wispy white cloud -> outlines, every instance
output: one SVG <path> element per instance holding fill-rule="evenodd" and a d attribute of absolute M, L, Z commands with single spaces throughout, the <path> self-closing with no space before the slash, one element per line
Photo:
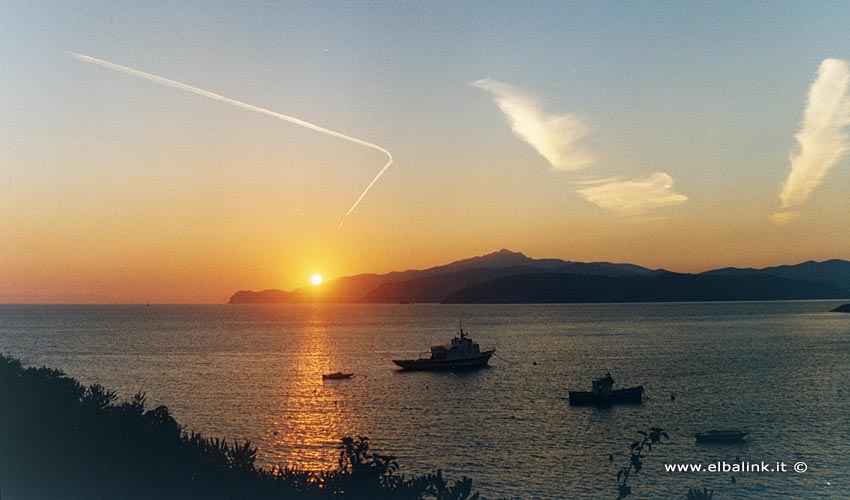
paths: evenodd
<path fill-rule="evenodd" d="M 584 183 L 577 191 L 582 197 L 604 209 L 611 210 L 625 216 L 636 216 L 643 215 L 655 209 L 678 205 L 688 200 L 687 196 L 677 193 L 673 188 L 673 179 L 667 174 L 663 172 L 655 172 L 645 178 L 632 180 L 608 179 Z"/>
<path fill-rule="evenodd" d="M 771 215 L 771 219 L 775 224 L 780 225 L 784 225 L 789 224 L 799 219 L 799 212 L 791 211 L 779 211 Z"/>
<path fill-rule="evenodd" d="M 522 89 L 490 79 L 485 79 L 472 82 L 473 86 L 487 91 L 492 94 L 496 103 L 509 119 L 512 129 L 517 136 L 534 147 L 556 170 L 573 172 L 597 163 L 596 156 L 580 143 L 591 131 L 580 119 L 571 114 L 549 115 L 543 112 L 538 101 Z M 646 215 L 656 209 L 677 205 L 687 201 L 687 197 L 673 191 L 673 179 L 664 172 L 656 172 L 643 179 L 627 180 L 617 177 L 575 183 L 576 192 L 589 202 L 635 221 L 656 221 L 659 217 Z"/>
<path fill-rule="evenodd" d="M 817 78 L 810 88 L 802 125 L 795 137 L 800 145 L 799 152 L 791 155 L 791 169 L 786 179 L 780 194 L 783 210 L 802 204 L 823 181 L 828 172 L 837 164 L 850 148 L 850 142 L 845 128 L 850 122 L 850 96 L 847 89 L 850 84 L 850 70 L 846 61 L 831 58 L 823 61 L 820 65 Z M 786 211 L 774 214 L 773 221 L 779 223 L 786 223 L 796 218 Z"/>
<path fill-rule="evenodd" d="M 591 131 L 579 118 L 572 114 L 548 115 L 542 110 L 538 101 L 520 89 L 491 79 L 483 79 L 472 82 L 473 86 L 484 90 L 492 94 L 496 103 L 509 119 L 512 130 L 516 135 L 529 144 L 557 170 L 574 171 L 587 167 L 596 161 L 595 155 L 579 143 Z"/>

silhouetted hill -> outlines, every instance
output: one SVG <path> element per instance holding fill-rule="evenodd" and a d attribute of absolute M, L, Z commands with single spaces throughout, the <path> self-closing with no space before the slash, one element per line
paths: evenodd
<path fill-rule="evenodd" d="M 579 263 L 556 259 L 532 259 L 521 253 L 503 249 L 492 253 L 422 270 L 409 270 L 384 274 L 366 274 L 344 277 L 326 282 L 319 287 L 303 287 L 290 292 L 278 290 L 266 290 L 261 292 L 241 291 L 232 296 L 229 303 L 290 303 L 313 302 L 438 302 L 451 293 L 474 283 L 469 276 L 479 276 L 478 281 L 486 281 L 511 274 L 521 274 L 569 268 L 576 274 L 618 275 L 640 273 L 651 273 L 655 271 L 630 264 L 602 263 Z M 477 269 L 466 278 L 453 274 Z M 447 284 L 439 284 L 438 280 L 425 279 L 446 276 Z M 399 284 L 414 280 L 425 280 L 405 285 Z M 436 290 L 446 290 L 447 294 L 439 295 Z M 377 288 L 393 283 L 381 291 Z M 505 273 L 509 269 L 514 269 L 509 273 Z"/>
<path fill-rule="evenodd" d="M 235 304 L 244 303 L 277 303 L 294 302 L 293 297 L 294 293 L 273 289 L 258 292 L 248 291 L 238 291 L 231 297 L 229 303 Z"/>
<path fill-rule="evenodd" d="M 247 291 L 239 291 L 231 297 L 229 303 L 234 304 L 243 303 L 290 303 L 323 302 L 339 303 L 350 302 L 358 302 L 363 295 L 386 281 L 385 275 L 364 274 L 327 281 L 319 287 L 303 287 L 290 292 L 272 289 L 259 292 Z"/>
<path fill-rule="evenodd" d="M 808 261 L 794 265 L 783 265 L 760 269 L 746 268 L 725 268 L 704 272 L 703 275 L 733 276 L 762 275 L 767 275 L 818 283 L 828 283 L 844 289 L 850 289 L 850 262 L 839 259 L 835 259 L 822 262 Z"/>
<path fill-rule="evenodd" d="M 293 303 L 316 302 L 345 303 L 445 302 L 467 297 L 470 287 L 477 291 L 468 300 L 538 302 L 741 300 L 757 300 L 835 298 L 850 296 L 850 262 L 836 259 L 823 262 L 810 262 L 759 269 L 724 268 L 693 275 L 678 274 L 662 270 L 651 270 L 637 265 L 600 262 L 585 263 L 554 259 L 532 259 L 521 253 L 503 250 L 426 269 L 350 276 L 329 281 L 318 287 L 307 286 L 288 292 L 279 290 L 241 291 L 231 296 L 230 303 Z M 546 286 L 554 286 L 550 278 L 539 277 L 553 274 L 583 276 L 582 283 L 590 289 L 567 292 L 561 283 L 552 291 Z M 613 285 L 608 280 L 589 278 L 633 278 Z M 507 285 L 525 287 L 530 289 L 504 289 Z M 503 287 L 500 293 L 487 289 L 494 286 Z M 661 279 L 641 281 L 640 277 Z M 618 285 L 632 288 L 617 289 Z"/>
<path fill-rule="evenodd" d="M 844 304 L 832 310 L 832 312 L 850 313 L 850 303 L 848 304 Z"/>
<path fill-rule="evenodd" d="M 670 272 L 651 276 L 624 276 L 618 277 L 588 276 L 548 273 L 511 276 L 473 285 L 455 293 L 445 299 L 443 303 L 567 303 L 697 301 L 786 300 L 827 299 L 850 297 L 850 291 L 829 284 L 813 283 L 766 275 L 728 276 L 695 275 Z"/>
<path fill-rule="evenodd" d="M 441 302 L 447 297 L 465 288 L 479 283 L 491 281 L 502 277 L 540 273 L 542 268 L 525 265 L 501 268 L 478 268 L 414 279 L 403 281 L 396 281 L 382 284 L 364 296 L 360 301 L 372 303 L 388 303 L 405 302 L 414 303 Z M 632 271 L 606 265 L 579 263 L 563 263 L 559 266 L 552 267 L 550 272 L 557 273 L 567 273 L 583 275 L 618 276 L 639 275 Z"/>

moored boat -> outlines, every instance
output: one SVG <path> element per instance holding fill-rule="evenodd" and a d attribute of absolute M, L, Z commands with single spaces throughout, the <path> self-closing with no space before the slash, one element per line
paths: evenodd
<path fill-rule="evenodd" d="M 353 373 L 333 372 L 335 373 L 328 374 L 324 374 L 322 375 L 322 379 L 346 379 L 350 378 L 355 374 Z"/>
<path fill-rule="evenodd" d="M 393 360 L 396 365 L 407 371 L 444 370 L 476 369 L 486 367 L 495 349 L 481 351 L 479 344 L 472 341 L 461 327 L 458 336 L 453 338 L 450 345 L 431 346 L 430 353 L 421 356 L 417 359 Z"/>
<path fill-rule="evenodd" d="M 592 381 L 592 390 L 588 392 L 580 391 L 569 391 L 569 404 L 575 406 L 597 405 L 602 406 L 617 404 L 638 404 L 642 403 L 644 391 L 643 386 L 614 390 L 613 386 L 615 382 L 609 372 L 603 378 Z"/>
<path fill-rule="evenodd" d="M 695 433 L 696 443 L 729 443 L 742 442 L 744 438 L 749 432 L 747 431 L 736 429 L 728 429 L 724 430 L 710 430 L 703 432 Z"/>

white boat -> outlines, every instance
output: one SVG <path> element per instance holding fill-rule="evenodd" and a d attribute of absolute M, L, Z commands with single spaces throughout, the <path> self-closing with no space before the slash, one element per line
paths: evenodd
<path fill-rule="evenodd" d="M 472 341 L 461 327 L 458 336 L 453 338 L 450 345 L 431 346 L 430 354 L 425 354 L 417 359 L 399 360 L 392 361 L 404 370 L 410 371 L 425 370 L 446 370 L 475 369 L 485 367 L 496 349 L 481 351 L 479 344 Z"/>

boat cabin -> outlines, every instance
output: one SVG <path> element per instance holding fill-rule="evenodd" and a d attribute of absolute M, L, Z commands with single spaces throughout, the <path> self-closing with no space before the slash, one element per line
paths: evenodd
<path fill-rule="evenodd" d="M 591 391 L 594 395 L 607 396 L 611 395 L 615 381 L 614 381 L 609 372 L 603 378 L 596 380 L 592 381 L 592 391 Z"/>
<path fill-rule="evenodd" d="M 597 380 L 593 380 L 592 387 L 590 392 L 575 391 L 569 391 L 569 400 L 571 405 L 581 406 L 582 405 L 601 405 L 624 404 L 641 404 L 644 391 L 642 386 L 633 387 L 624 389 L 613 389 L 614 381 L 609 372 L 604 377 Z"/>
<path fill-rule="evenodd" d="M 452 339 L 451 345 L 447 346 L 443 345 L 436 346 L 432 346 L 430 359 L 437 360 L 449 360 L 480 356 L 481 353 L 479 344 L 473 342 L 461 328 L 458 336 Z"/>

